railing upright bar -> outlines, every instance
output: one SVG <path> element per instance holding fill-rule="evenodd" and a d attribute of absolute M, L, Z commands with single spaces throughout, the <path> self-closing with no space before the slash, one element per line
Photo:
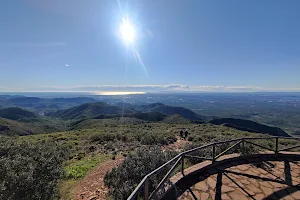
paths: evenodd
<path fill-rule="evenodd" d="M 144 200 L 149 200 L 149 181 L 148 177 L 145 181 L 144 186 Z"/>
<path fill-rule="evenodd" d="M 280 152 L 278 150 L 278 142 L 279 138 L 277 136 L 275 139 L 276 143 L 275 148 L 275 153 L 276 153 Z"/>
<path fill-rule="evenodd" d="M 243 137 L 242 142 L 242 154 L 246 153 L 245 152 L 245 139 Z"/>
<path fill-rule="evenodd" d="M 212 158 L 213 156 L 213 163 L 215 160 L 216 148 L 216 144 L 213 144 L 213 153 Z"/>
<path fill-rule="evenodd" d="M 185 155 L 183 154 L 181 158 L 181 172 L 184 177 L 184 159 Z"/>

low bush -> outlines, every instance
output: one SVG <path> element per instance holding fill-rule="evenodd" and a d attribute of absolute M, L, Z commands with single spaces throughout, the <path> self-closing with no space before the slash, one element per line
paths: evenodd
<path fill-rule="evenodd" d="M 143 177 L 169 160 L 177 153 L 173 152 L 164 152 L 158 147 L 141 147 L 135 152 L 126 157 L 125 161 L 117 168 L 115 168 L 110 172 L 106 174 L 104 180 L 105 184 L 109 189 L 110 194 L 112 195 L 113 199 L 126 199 L 135 188 L 139 182 L 143 179 Z M 149 188 L 151 192 L 163 177 L 166 171 L 163 172 L 151 177 L 149 184 Z"/>
<path fill-rule="evenodd" d="M 56 143 L 38 144 L 33 144 L 25 141 L 18 143 L 10 140 L 0 142 L 0 199 L 6 199 L 17 200 L 22 199 L 26 200 L 45 199 L 45 200 L 50 199 L 57 193 L 57 184 L 63 173 L 63 161 L 67 158 L 67 154 L 65 150 L 59 147 Z"/>
<path fill-rule="evenodd" d="M 119 141 L 124 143 L 128 142 L 132 142 L 136 141 L 141 143 L 143 145 L 165 145 L 173 143 L 176 141 L 176 136 L 172 133 L 167 133 L 160 131 L 149 131 L 142 129 L 130 131 L 126 128 L 121 131 L 122 132 L 115 133 L 109 132 L 111 133 L 97 133 L 90 136 L 90 142 L 94 144 L 102 144 L 107 143 L 106 148 L 109 149 L 114 149 L 116 142 Z"/>

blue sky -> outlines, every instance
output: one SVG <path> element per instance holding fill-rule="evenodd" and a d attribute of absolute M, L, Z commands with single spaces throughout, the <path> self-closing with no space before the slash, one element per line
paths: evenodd
<path fill-rule="evenodd" d="M 230 0 L 226 1 L 178 0 L 119 0 L 77 0 L 3 0 L 0 4 L 0 91 L 96 91 L 100 90 L 191 91 L 300 91 L 300 11 L 300 1 L 296 0 L 281 1 L 277 0 Z M 118 35 L 119 25 L 125 13 L 136 28 L 135 45 L 125 45 Z M 139 54 L 144 66 L 136 58 L 133 49 Z"/>

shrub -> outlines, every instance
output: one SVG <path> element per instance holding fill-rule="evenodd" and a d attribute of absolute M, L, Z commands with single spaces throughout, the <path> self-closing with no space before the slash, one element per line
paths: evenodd
<path fill-rule="evenodd" d="M 115 135 L 114 134 L 106 133 L 101 133 L 99 134 L 95 134 L 90 137 L 90 140 L 93 142 L 98 142 L 100 143 L 108 141 L 113 141 L 115 139 Z"/>
<path fill-rule="evenodd" d="M 193 141 L 194 139 L 194 137 L 192 136 L 188 136 L 187 140 L 189 141 Z"/>
<path fill-rule="evenodd" d="M 157 138 L 155 136 L 148 134 L 146 134 L 146 136 L 145 134 L 143 138 L 142 136 L 141 143 L 145 145 L 149 145 L 156 144 Z"/>
<path fill-rule="evenodd" d="M 9 140 L 10 141 L 1 142 L 0 147 L 0 199 L 28 199 L 32 200 L 39 199 L 51 199 L 54 194 L 55 196 L 58 181 L 63 172 L 62 165 L 67 156 L 66 152 L 54 143 L 42 144 L 32 144 L 28 142 L 23 142 L 19 143 Z"/>
<path fill-rule="evenodd" d="M 113 170 L 105 175 L 104 181 L 106 186 L 109 188 L 110 193 L 114 199 L 126 199 L 134 189 L 137 185 L 143 178 L 146 175 L 173 157 L 176 154 L 173 152 L 162 152 L 160 148 L 156 147 L 142 147 L 132 154 L 126 157 L 125 161 L 117 168 L 113 168 Z M 149 182 L 149 189 L 153 190 L 154 188 L 159 182 L 163 177 L 165 171 L 152 177 Z"/>

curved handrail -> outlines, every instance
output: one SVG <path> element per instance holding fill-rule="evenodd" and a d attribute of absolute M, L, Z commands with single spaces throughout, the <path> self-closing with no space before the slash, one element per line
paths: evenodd
<path fill-rule="evenodd" d="M 261 146 L 251 142 L 250 141 L 256 140 L 275 139 L 275 146 L 274 153 L 277 153 L 281 151 L 287 150 L 291 150 L 291 149 L 300 147 L 300 145 L 298 145 L 280 150 L 279 149 L 278 144 L 279 146 L 279 139 L 290 139 L 300 141 L 300 138 L 292 137 L 275 136 L 272 136 L 268 137 L 255 137 L 241 138 L 230 140 L 216 142 L 212 143 L 202 146 L 191 149 L 183 152 L 174 157 L 170 160 L 151 172 L 146 175 L 137 186 L 135 189 L 128 198 L 127 200 L 133 200 L 137 198 L 137 196 L 143 187 L 144 187 L 144 199 L 147 200 L 149 199 L 148 181 L 151 176 L 159 172 L 167 166 L 174 162 L 176 162 L 175 163 L 167 173 L 166 175 L 159 184 L 153 193 L 155 193 L 161 186 L 164 182 L 175 169 L 181 160 L 182 162 L 182 167 L 181 171 L 183 175 L 184 165 L 184 156 L 187 154 L 204 149 L 209 147 L 213 147 L 213 157 L 211 160 L 215 161 L 214 160 L 227 152 L 237 145 L 237 143 L 227 149 L 218 155 L 215 155 L 215 146 L 220 144 L 224 144 L 234 142 L 238 142 L 238 144 L 243 143 L 243 147 L 245 142 L 247 142 L 258 146 L 262 148 L 266 148 L 266 147 Z M 270 149 L 267 148 L 269 151 Z"/>

